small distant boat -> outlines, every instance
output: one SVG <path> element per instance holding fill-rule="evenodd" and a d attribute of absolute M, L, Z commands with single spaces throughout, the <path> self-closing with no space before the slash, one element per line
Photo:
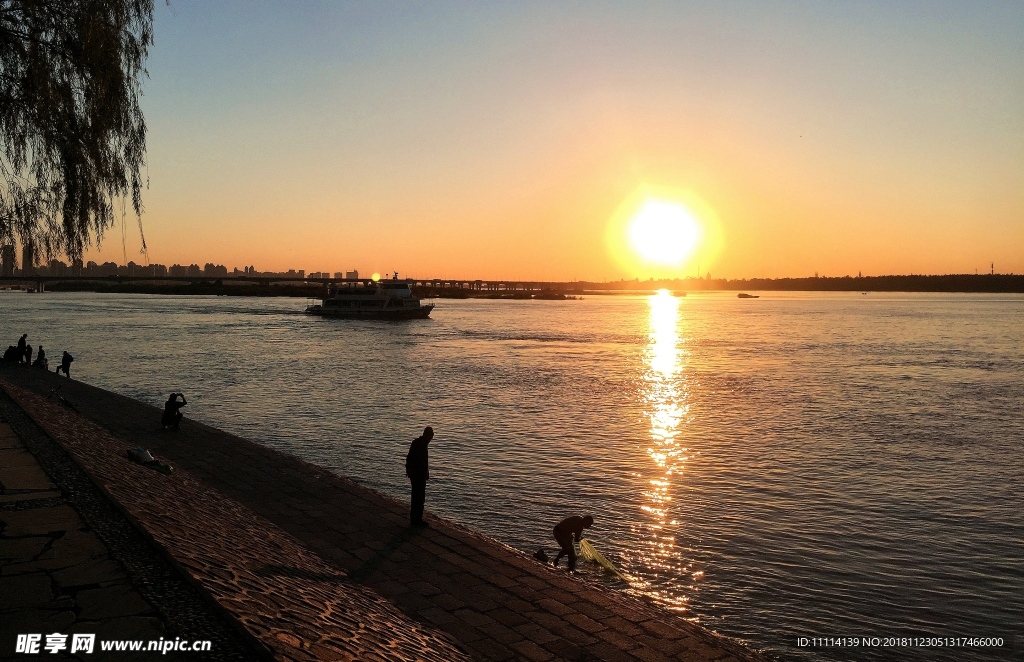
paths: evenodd
<path fill-rule="evenodd" d="M 740 293 L 736 296 L 741 299 L 754 299 L 759 298 L 759 295 L 752 295 L 745 293 Z"/>

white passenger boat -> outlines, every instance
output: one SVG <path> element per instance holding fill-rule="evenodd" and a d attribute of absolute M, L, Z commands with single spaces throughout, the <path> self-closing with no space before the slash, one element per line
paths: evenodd
<path fill-rule="evenodd" d="M 413 294 L 410 281 L 398 280 L 397 273 L 393 279 L 369 284 L 329 284 L 326 294 L 320 301 L 307 307 L 306 312 L 310 314 L 331 317 L 355 319 L 402 320 L 428 318 L 435 304 L 422 304 L 420 299 Z"/>

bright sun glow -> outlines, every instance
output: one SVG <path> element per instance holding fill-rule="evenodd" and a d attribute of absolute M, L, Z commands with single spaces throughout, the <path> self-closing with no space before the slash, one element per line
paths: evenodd
<path fill-rule="evenodd" d="M 634 250 L 643 258 L 649 262 L 667 266 L 678 266 L 695 251 L 700 240 L 701 230 L 699 223 L 689 211 L 682 205 L 655 200 L 648 200 L 631 220 L 629 231 L 629 236 Z"/>

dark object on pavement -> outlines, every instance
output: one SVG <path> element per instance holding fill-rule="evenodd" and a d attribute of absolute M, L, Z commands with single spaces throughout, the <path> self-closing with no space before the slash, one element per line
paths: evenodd
<path fill-rule="evenodd" d="M 174 469 L 171 466 L 154 458 L 150 452 L 146 449 L 138 446 L 137 448 L 126 451 L 127 457 L 134 462 L 149 467 L 166 475 L 170 475 Z"/>
<path fill-rule="evenodd" d="M 426 483 L 429 478 L 428 453 L 428 446 L 434 434 L 431 427 L 425 427 L 423 434 L 412 442 L 406 459 L 406 474 L 411 482 L 411 498 L 410 523 L 414 526 L 429 526 L 423 519 L 423 514 L 425 502 L 425 491 Z"/>
<path fill-rule="evenodd" d="M 55 397 L 61 405 L 67 408 L 77 412 L 77 408 L 69 401 L 57 392 L 62 388 L 62 385 L 58 385 L 47 394 L 47 399 L 52 399 Z"/>
<path fill-rule="evenodd" d="M 532 557 L 544 564 L 549 564 L 550 560 L 543 548 L 539 548 Z"/>

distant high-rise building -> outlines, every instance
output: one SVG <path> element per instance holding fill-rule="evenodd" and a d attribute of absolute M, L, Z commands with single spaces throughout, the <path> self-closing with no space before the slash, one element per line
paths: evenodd
<path fill-rule="evenodd" d="M 17 268 L 16 259 L 16 251 L 14 245 L 4 245 L 0 251 L 0 273 L 4 276 L 13 276 L 16 268 Z"/>
<path fill-rule="evenodd" d="M 56 259 L 51 259 L 48 264 L 48 275 L 53 276 L 66 276 L 68 271 L 67 265 L 61 261 Z"/>
<path fill-rule="evenodd" d="M 211 263 L 206 263 L 203 268 L 202 275 L 210 277 L 222 277 L 227 275 L 227 268 L 223 265 L 218 265 Z"/>
<path fill-rule="evenodd" d="M 25 275 L 30 275 L 34 273 L 34 245 L 30 242 L 28 242 L 23 245 L 22 252 L 22 273 Z"/>
<path fill-rule="evenodd" d="M 357 270 L 353 270 L 351 271 L 347 271 L 345 274 L 345 278 L 348 279 L 358 279 L 359 277 L 358 272 Z"/>

